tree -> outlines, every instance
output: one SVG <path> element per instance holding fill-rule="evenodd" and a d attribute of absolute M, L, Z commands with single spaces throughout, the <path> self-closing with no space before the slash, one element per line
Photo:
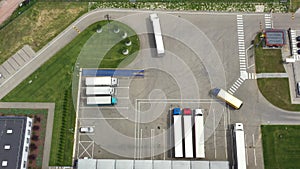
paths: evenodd
<path fill-rule="evenodd" d="M 32 154 L 28 156 L 28 159 L 31 160 L 35 160 L 36 159 L 36 155 L 34 154 Z"/>
<path fill-rule="evenodd" d="M 32 143 L 30 145 L 30 149 L 31 151 L 37 149 L 37 148 L 36 144 Z"/>
<path fill-rule="evenodd" d="M 35 125 L 34 125 L 32 129 L 35 130 L 39 130 L 41 128 L 39 126 Z"/>
<path fill-rule="evenodd" d="M 39 136 L 37 135 L 33 135 L 31 139 L 35 141 L 38 141 L 39 140 Z"/>

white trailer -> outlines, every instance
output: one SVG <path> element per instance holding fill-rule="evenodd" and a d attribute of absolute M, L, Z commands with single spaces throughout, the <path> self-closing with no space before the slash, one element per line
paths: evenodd
<path fill-rule="evenodd" d="M 114 95 L 114 88 L 112 87 L 108 87 L 102 86 L 104 87 L 86 87 L 86 95 Z"/>
<path fill-rule="evenodd" d="M 183 156 L 183 145 L 182 138 L 183 140 L 182 135 L 182 115 L 173 115 L 174 125 L 173 124 L 174 128 L 174 142 L 175 158 L 182 158 Z"/>
<path fill-rule="evenodd" d="M 203 113 L 201 109 L 195 109 L 195 118 L 194 116 L 195 123 L 195 146 L 196 154 L 195 152 L 196 158 L 205 158 L 205 154 L 204 137 L 204 124 Z"/>
<path fill-rule="evenodd" d="M 222 89 L 216 88 L 212 90 L 212 92 L 215 96 L 224 101 L 231 106 L 236 109 L 240 109 L 243 104 L 243 102 L 237 98 L 230 94 L 224 90 Z"/>
<path fill-rule="evenodd" d="M 86 86 L 117 86 L 118 84 L 118 79 L 113 77 L 108 76 L 105 76 L 101 77 L 86 77 Z"/>
<path fill-rule="evenodd" d="M 234 126 L 234 132 L 235 140 L 234 138 L 235 145 L 236 163 L 236 165 L 237 169 L 246 169 L 246 162 L 245 145 L 244 133 L 243 124 L 241 123 L 235 123 Z"/>
<path fill-rule="evenodd" d="M 161 29 L 160 24 L 160 22 L 157 14 L 150 14 L 150 19 L 152 23 L 155 39 L 157 51 L 158 56 L 163 56 L 165 52 L 164 45 L 162 37 Z"/>
<path fill-rule="evenodd" d="M 87 105 L 112 105 L 117 104 L 117 99 L 115 97 L 109 96 L 100 96 L 102 97 L 98 96 L 100 97 L 87 97 Z"/>
<path fill-rule="evenodd" d="M 193 158 L 193 138 L 192 121 L 192 115 L 183 115 L 184 123 L 184 132 L 185 148 L 185 158 Z"/>

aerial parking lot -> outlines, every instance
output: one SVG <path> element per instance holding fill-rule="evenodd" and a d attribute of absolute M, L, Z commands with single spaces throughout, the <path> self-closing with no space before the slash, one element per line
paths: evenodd
<path fill-rule="evenodd" d="M 265 82 L 271 82 L 261 75 L 272 76 L 279 74 L 287 78 L 290 72 L 284 72 L 284 67 L 291 66 L 287 64 L 282 67 L 281 56 L 271 57 L 272 61 L 267 63 L 270 68 L 278 68 L 270 63 L 279 61 L 283 72 L 258 72 L 256 50 L 265 51 L 256 40 L 263 40 L 256 33 L 265 28 L 272 28 L 280 22 L 281 15 L 254 13 L 218 13 L 166 11 L 114 10 L 102 9 L 92 11 L 77 20 L 27 62 L 24 68 L 19 64 L 17 55 L 13 55 L 17 62 L 8 60 L 0 70 L 0 85 L 7 90 L 0 94 L 5 95 L 15 84 L 19 84 L 32 71 L 44 63 L 45 66 L 34 73 L 4 99 L 4 101 L 55 101 L 55 115 L 51 155 L 51 164 L 69 165 L 65 157 L 70 157 L 71 146 L 74 139 L 73 161 L 79 159 L 119 159 L 136 160 L 171 160 L 178 163 L 191 160 L 198 162 L 221 161 L 229 162 L 231 168 L 239 165 L 240 153 L 245 155 L 244 163 L 249 169 L 264 168 L 261 125 L 278 124 L 296 124 L 299 120 L 298 113 L 286 111 L 275 107 L 262 90 L 268 88 L 267 92 L 272 93 L 271 88 L 261 86 Z M 203 128 L 204 142 L 198 140 L 199 145 L 204 145 L 204 157 L 196 158 L 196 146 L 187 144 L 191 139 L 195 144 L 197 135 Z M 215 88 L 241 101 L 239 106 L 233 106 L 227 98 L 211 92 Z M 181 124 L 180 128 L 183 155 L 175 155 L 181 143 L 176 141 L 177 124 Z M 297 24 L 292 23 L 279 28 L 284 31 Z M 286 88 L 278 93 L 286 92 L 285 99 L 290 99 Z M 202 118 L 204 124 L 199 130 L 194 126 L 199 126 Z M 285 83 L 281 86 L 288 87 L 288 79 L 282 79 Z M 196 110 L 201 110 L 201 117 L 196 117 Z M 175 118 L 174 112 L 179 109 L 180 114 Z M 236 144 L 238 140 L 244 140 L 243 144 Z M 57 53 L 50 61 L 46 62 L 53 54 Z M 10 68 L 15 70 L 5 72 L 5 68 Z M 283 23 L 290 23 L 287 18 Z M 294 75 L 296 82 L 299 75 Z M 75 118 L 76 114 L 76 123 L 73 129 Z M 264 62 L 267 58 L 261 57 Z M 59 48 L 65 48 L 59 52 Z M 297 105 L 293 105 L 296 111 Z M 282 52 L 277 50 L 277 54 Z M 74 111 L 72 101 L 75 106 Z M 192 136 L 187 132 L 192 132 Z"/>

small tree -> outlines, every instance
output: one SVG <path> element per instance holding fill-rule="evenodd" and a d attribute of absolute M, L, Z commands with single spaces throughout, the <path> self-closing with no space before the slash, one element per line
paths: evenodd
<path fill-rule="evenodd" d="M 34 154 L 32 154 L 28 156 L 28 159 L 31 160 L 35 160 L 36 159 L 36 155 Z"/>
<path fill-rule="evenodd" d="M 41 128 L 39 126 L 35 125 L 34 125 L 32 129 L 35 130 L 39 130 Z"/>
<path fill-rule="evenodd" d="M 30 146 L 29 146 L 31 151 L 37 149 L 37 148 L 36 144 L 32 143 L 31 142 Z"/>
<path fill-rule="evenodd" d="M 35 141 L 38 141 L 39 140 L 39 136 L 37 135 L 33 135 L 31 139 Z"/>

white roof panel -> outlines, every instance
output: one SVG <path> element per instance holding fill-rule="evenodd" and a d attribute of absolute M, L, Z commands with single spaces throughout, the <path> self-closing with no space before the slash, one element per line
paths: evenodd
<path fill-rule="evenodd" d="M 169 160 L 154 160 L 154 165 L 153 169 L 172 169 L 171 161 Z"/>
<path fill-rule="evenodd" d="M 115 169 L 115 160 L 109 159 L 101 159 L 97 161 L 97 169 Z"/>
<path fill-rule="evenodd" d="M 86 168 L 91 169 L 96 169 L 97 160 L 95 159 L 78 159 L 78 169 L 88 169 Z"/>
<path fill-rule="evenodd" d="M 152 161 L 150 160 L 137 160 L 133 161 L 135 162 L 134 167 L 135 165 L 134 169 L 152 169 Z"/>
<path fill-rule="evenodd" d="M 229 169 L 229 162 L 227 161 L 210 161 L 210 169 Z"/>
<path fill-rule="evenodd" d="M 173 167 L 173 169 L 190 169 L 190 161 L 180 161 L 176 160 L 178 161 L 172 161 Z"/>
<path fill-rule="evenodd" d="M 133 169 L 133 160 L 116 160 L 116 169 Z"/>
<path fill-rule="evenodd" d="M 191 166 L 192 168 L 190 169 L 210 169 L 209 162 L 210 161 L 191 161 Z"/>

